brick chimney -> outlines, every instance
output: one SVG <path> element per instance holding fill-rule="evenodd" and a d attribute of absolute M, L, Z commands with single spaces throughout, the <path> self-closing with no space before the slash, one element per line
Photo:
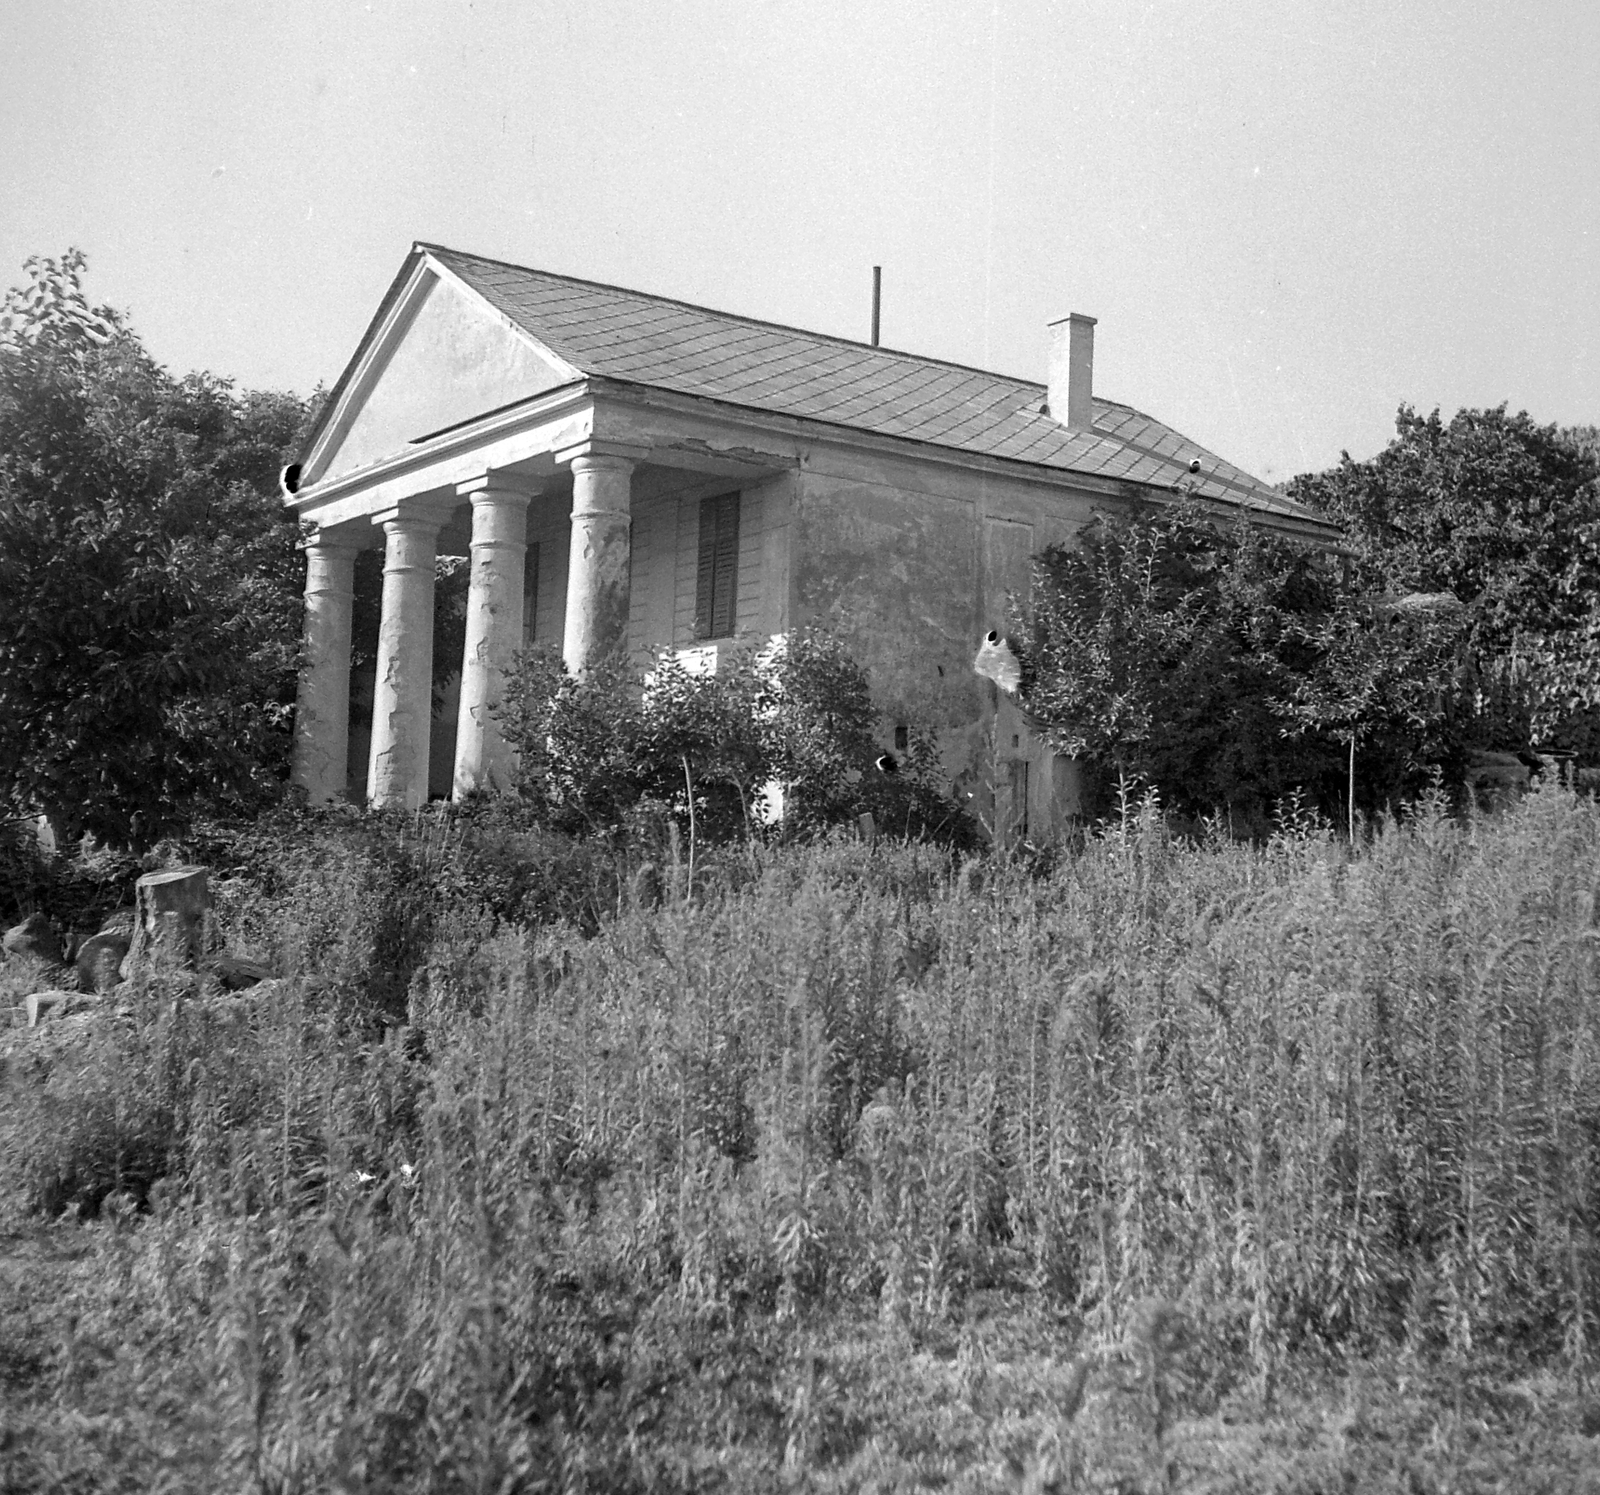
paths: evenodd
<path fill-rule="evenodd" d="M 1096 318 L 1075 312 L 1049 324 L 1048 385 L 1047 410 L 1052 417 L 1072 430 L 1089 430 L 1092 426 L 1093 347 Z"/>

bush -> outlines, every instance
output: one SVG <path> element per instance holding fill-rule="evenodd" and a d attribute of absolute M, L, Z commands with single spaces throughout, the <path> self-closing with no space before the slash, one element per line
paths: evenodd
<path fill-rule="evenodd" d="M 640 807 L 659 806 L 697 840 L 714 844 L 754 833 L 767 819 L 760 801 L 768 785 L 782 786 L 782 835 L 808 836 L 872 810 L 889 829 L 958 846 L 975 843 L 975 827 L 935 781 L 936 763 L 930 750 L 912 756 L 912 772 L 899 782 L 875 769 L 877 717 L 865 674 L 831 634 L 808 630 L 784 636 L 761 651 L 749 645 L 723 654 L 715 674 L 695 672 L 675 652 L 665 651 L 641 680 L 613 662 L 573 679 L 548 652 L 527 659 L 503 719 L 508 738 L 520 753 L 520 792 L 542 822 L 570 832 L 619 830 Z"/>

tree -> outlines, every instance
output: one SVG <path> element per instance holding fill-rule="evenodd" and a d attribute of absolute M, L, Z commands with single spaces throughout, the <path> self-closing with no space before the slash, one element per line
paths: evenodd
<path fill-rule="evenodd" d="M 1593 738 L 1600 696 L 1600 478 L 1600 458 L 1592 430 L 1537 425 L 1525 412 L 1510 416 L 1504 405 L 1490 410 L 1462 410 L 1446 425 L 1437 411 L 1423 418 L 1404 405 L 1397 415 L 1395 438 L 1376 457 L 1357 463 L 1346 453 L 1334 469 L 1293 479 L 1288 495 L 1338 521 L 1345 529 L 1360 587 L 1371 593 L 1450 593 L 1468 605 L 1467 651 L 1475 669 L 1483 732 L 1517 747 L 1529 740 Z"/>
<path fill-rule="evenodd" d="M 1136 503 L 1122 516 L 1104 516 L 1080 536 L 1076 547 L 1052 547 L 1037 561 L 1026 647 L 1033 681 L 1025 702 L 1057 748 L 1082 759 L 1101 782 L 1127 776 L 1156 786 L 1178 812 L 1194 816 L 1225 808 L 1251 819 L 1294 788 L 1327 780 L 1332 765 L 1327 746 L 1309 738 L 1286 743 L 1275 702 L 1290 693 L 1297 671 L 1311 667 L 1300 619 L 1329 607 L 1337 579 L 1314 553 L 1253 529 L 1244 521 L 1222 526 L 1197 503 L 1164 506 Z"/>
<path fill-rule="evenodd" d="M 201 373 L 175 379 L 153 361 L 120 312 L 88 303 L 81 286 L 84 256 L 71 250 L 59 260 L 37 257 L 26 262 L 27 284 L 7 293 L 0 314 L 0 803 L 1 813 L 46 813 L 64 837 L 88 831 L 117 844 L 142 845 L 182 828 L 198 812 L 247 812 L 275 792 L 287 752 L 297 653 L 303 568 L 295 549 L 299 532 L 274 494 L 279 463 L 306 419 L 305 403 L 290 394 L 235 392 L 229 382 Z"/>
<path fill-rule="evenodd" d="M 1277 802 L 1300 790 L 1329 812 L 1344 801 L 1353 742 L 1367 748 L 1359 783 L 1364 803 L 1377 804 L 1418 789 L 1430 764 L 1449 754 L 1450 693 L 1436 690 L 1439 662 L 1450 650 L 1441 628 L 1388 624 L 1345 576 L 1338 558 L 1265 532 L 1241 516 L 1227 523 L 1193 500 L 1164 505 L 1133 501 L 1121 515 L 1104 516 L 1071 547 L 1053 547 L 1037 561 L 1030 622 L 1023 632 L 1029 679 L 1024 702 L 1056 748 L 1080 758 L 1102 784 L 1126 776 L 1156 787 L 1169 807 L 1191 818 L 1226 810 L 1234 823 L 1259 826 Z"/>
<path fill-rule="evenodd" d="M 1296 679 L 1287 698 L 1275 706 L 1290 719 L 1286 736 L 1312 731 L 1344 739 L 1347 749 L 1346 817 L 1352 839 L 1355 833 L 1358 746 L 1367 745 L 1369 762 L 1361 780 L 1371 800 L 1389 797 L 1385 792 L 1416 790 L 1421 776 L 1434 767 L 1449 772 L 1452 781 L 1459 776 L 1464 705 L 1459 674 L 1466 610 L 1449 594 L 1412 594 L 1393 602 L 1345 595 L 1339 606 L 1304 622 L 1304 636 L 1316 651 L 1313 666 Z"/>

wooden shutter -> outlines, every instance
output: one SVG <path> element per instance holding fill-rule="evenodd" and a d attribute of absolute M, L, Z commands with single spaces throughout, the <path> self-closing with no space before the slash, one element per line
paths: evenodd
<path fill-rule="evenodd" d="M 739 493 L 731 493 L 701 500 L 696 585 L 695 636 L 700 639 L 730 637 L 737 627 L 738 556 L 739 548 Z"/>

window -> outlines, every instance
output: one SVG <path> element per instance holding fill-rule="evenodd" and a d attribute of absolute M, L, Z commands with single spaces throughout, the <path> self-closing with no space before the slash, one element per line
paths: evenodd
<path fill-rule="evenodd" d="M 731 637 L 736 629 L 737 606 L 740 495 L 736 492 L 702 500 L 700 506 L 694 632 L 697 639 Z"/>

